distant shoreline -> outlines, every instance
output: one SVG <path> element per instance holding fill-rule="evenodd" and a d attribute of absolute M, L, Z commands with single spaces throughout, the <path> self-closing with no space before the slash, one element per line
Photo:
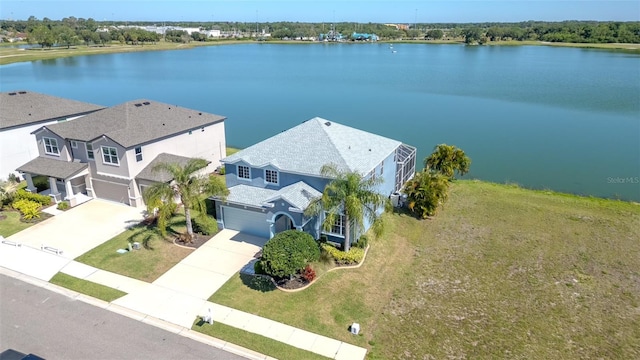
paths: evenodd
<path fill-rule="evenodd" d="M 220 40 L 203 42 L 177 43 L 159 42 L 155 44 L 131 45 L 114 44 L 107 46 L 76 46 L 69 49 L 65 48 L 27 49 L 8 46 L 0 46 L 0 65 L 40 60 L 49 60 L 77 56 L 147 51 L 178 50 L 184 50 L 204 46 L 211 46 L 245 44 L 255 43 L 260 44 L 320 44 L 319 42 L 288 40 L 273 40 L 258 42 L 251 40 Z M 544 46 L 567 47 L 595 49 L 614 51 L 622 51 L 636 54 L 640 54 L 640 44 L 612 43 L 569 43 L 534 41 L 495 41 L 480 46 Z M 458 40 L 385 40 L 378 43 L 413 44 L 454 44 L 463 45 L 464 43 Z M 347 42 L 344 44 L 361 44 L 359 43 Z M 24 45 L 24 43 L 19 43 L 11 45 Z"/>

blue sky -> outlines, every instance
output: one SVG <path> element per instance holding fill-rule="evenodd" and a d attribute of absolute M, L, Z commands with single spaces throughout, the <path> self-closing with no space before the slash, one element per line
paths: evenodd
<path fill-rule="evenodd" d="M 240 0 L 188 0 L 184 1 L 166 0 L 84 0 L 3 0 L 0 4 L 0 19 L 26 19 L 32 15 L 40 19 L 46 17 L 56 20 L 71 16 L 100 20 L 189 21 L 211 21 L 272 22 L 282 20 L 308 22 L 340 22 L 345 21 L 368 22 L 428 23 L 439 22 L 514 22 L 530 20 L 556 21 L 567 20 L 589 20 L 640 21 L 640 0 L 501 0 L 493 1 L 471 0 L 424 0 L 420 1 L 360 0 L 327 1 L 309 0 L 250 1 Z"/>

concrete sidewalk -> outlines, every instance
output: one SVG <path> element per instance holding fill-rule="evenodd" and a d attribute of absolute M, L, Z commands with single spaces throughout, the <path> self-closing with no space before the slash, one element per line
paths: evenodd
<path fill-rule="evenodd" d="M 0 253 L 0 266 L 42 280 L 47 281 L 59 271 L 72 276 L 123 291 L 128 294 L 108 304 L 93 298 L 96 304 L 107 305 L 104 307 L 141 321 L 159 322 L 175 329 L 190 329 L 193 323 L 198 317 L 207 314 L 210 308 L 215 321 L 237 328 L 333 359 L 343 360 L 360 360 L 365 358 L 367 350 L 356 346 L 261 317 L 207 301 L 207 298 L 220 288 L 228 279 L 254 258 L 266 240 L 224 229 L 212 239 L 192 253 L 152 283 L 148 283 L 96 268 L 53 254 L 26 246 L 18 247 L 3 244 Z M 93 299 L 83 295 L 84 298 Z"/>
<path fill-rule="evenodd" d="M 224 324 L 269 338 L 286 344 L 295 347 L 337 360 L 349 360 L 364 359 L 367 351 L 366 349 L 320 335 L 296 328 L 268 319 L 210 302 L 207 302 L 201 312 L 201 314 L 206 314 L 210 308 L 213 320 Z"/>

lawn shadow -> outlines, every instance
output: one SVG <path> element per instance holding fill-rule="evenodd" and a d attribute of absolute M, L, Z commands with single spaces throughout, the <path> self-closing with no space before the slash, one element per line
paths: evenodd
<path fill-rule="evenodd" d="M 240 274 L 240 278 L 243 284 L 250 288 L 254 290 L 259 291 L 264 293 L 276 290 L 276 288 L 272 281 L 270 277 L 257 275 Z"/>

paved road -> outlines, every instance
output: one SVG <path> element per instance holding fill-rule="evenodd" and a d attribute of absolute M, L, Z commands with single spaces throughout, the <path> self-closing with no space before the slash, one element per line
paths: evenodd
<path fill-rule="evenodd" d="M 244 358 L 114 313 L 84 303 L 0 274 L 0 352 L 10 348 L 26 353 L 32 353 L 47 359 L 203 359 L 240 360 Z"/>

